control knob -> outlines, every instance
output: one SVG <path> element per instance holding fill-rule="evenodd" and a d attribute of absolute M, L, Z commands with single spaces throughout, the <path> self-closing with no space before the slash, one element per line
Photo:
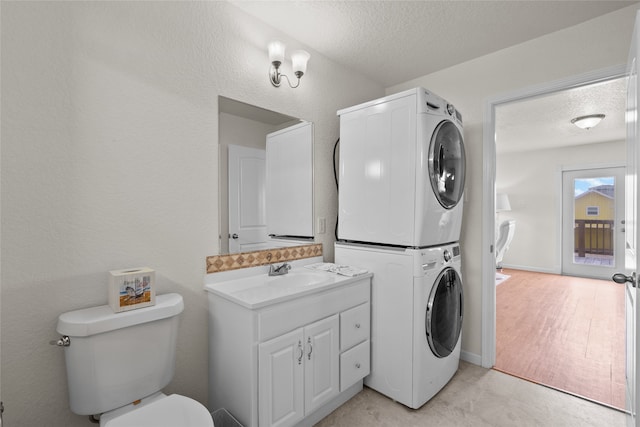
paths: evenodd
<path fill-rule="evenodd" d="M 453 105 L 451 104 L 447 104 L 446 108 L 449 115 L 454 115 L 455 109 Z"/>

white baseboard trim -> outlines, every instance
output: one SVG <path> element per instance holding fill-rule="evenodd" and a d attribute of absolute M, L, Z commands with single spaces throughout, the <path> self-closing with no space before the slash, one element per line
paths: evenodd
<path fill-rule="evenodd" d="M 544 273 L 555 274 L 561 274 L 560 268 L 545 268 L 528 266 L 524 265 L 508 264 L 503 264 L 503 268 L 514 269 L 528 271 Z"/>
<path fill-rule="evenodd" d="M 475 365 L 482 366 L 482 359 L 480 355 L 462 350 L 460 354 L 460 358 L 464 361 Z"/>

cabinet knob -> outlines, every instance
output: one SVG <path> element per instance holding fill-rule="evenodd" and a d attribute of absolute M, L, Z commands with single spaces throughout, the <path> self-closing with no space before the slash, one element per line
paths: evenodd
<path fill-rule="evenodd" d="M 360 323 L 356 323 L 355 326 L 356 329 L 359 329 L 361 327 Z"/>
<path fill-rule="evenodd" d="M 356 369 L 360 369 L 360 365 L 361 366 L 359 362 L 356 362 L 355 365 Z"/>

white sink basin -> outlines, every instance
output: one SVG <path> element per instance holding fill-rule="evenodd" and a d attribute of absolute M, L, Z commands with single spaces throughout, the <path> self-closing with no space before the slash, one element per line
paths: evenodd
<path fill-rule="evenodd" d="M 205 284 L 205 290 L 248 308 L 253 309 L 264 307 L 276 303 L 307 295 L 347 284 L 360 279 L 365 276 L 357 277 L 359 278 L 343 276 L 331 272 L 312 270 L 307 268 L 294 266 L 287 274 L 280 276 L 268 276 L 266 267 L 256 270 L 257 274 Z"/>
<path fill-rule="evenodd" d="M 295 271 L 295 270 L 281 276 L 268 276 L 266 282 L 269 286 L 288 287 L 303 287 L 319 285 L 326 283 L 332 282 L 334 281 L 334 277 L 326 273 L 318 273 L 303 271 Z"/>

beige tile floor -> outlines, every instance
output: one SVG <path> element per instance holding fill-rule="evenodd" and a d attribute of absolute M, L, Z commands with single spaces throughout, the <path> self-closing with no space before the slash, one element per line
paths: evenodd
<path fill-rule="evenodd" d="M 529 426 L 562 427 L 574 426 L 579 427 L 625 427 L 625 417 L 622 412 L 492 370 L 486 369 L 461 361 L 459 370 L 449 384 L 433 398 L 418 410 L 412 410 L 366 387 L 359 394 L 318 423 L 315 427 L 375 427 L 405 427 L 420 426 L 457 427 L 461 426 L 522 427 Z"/>

